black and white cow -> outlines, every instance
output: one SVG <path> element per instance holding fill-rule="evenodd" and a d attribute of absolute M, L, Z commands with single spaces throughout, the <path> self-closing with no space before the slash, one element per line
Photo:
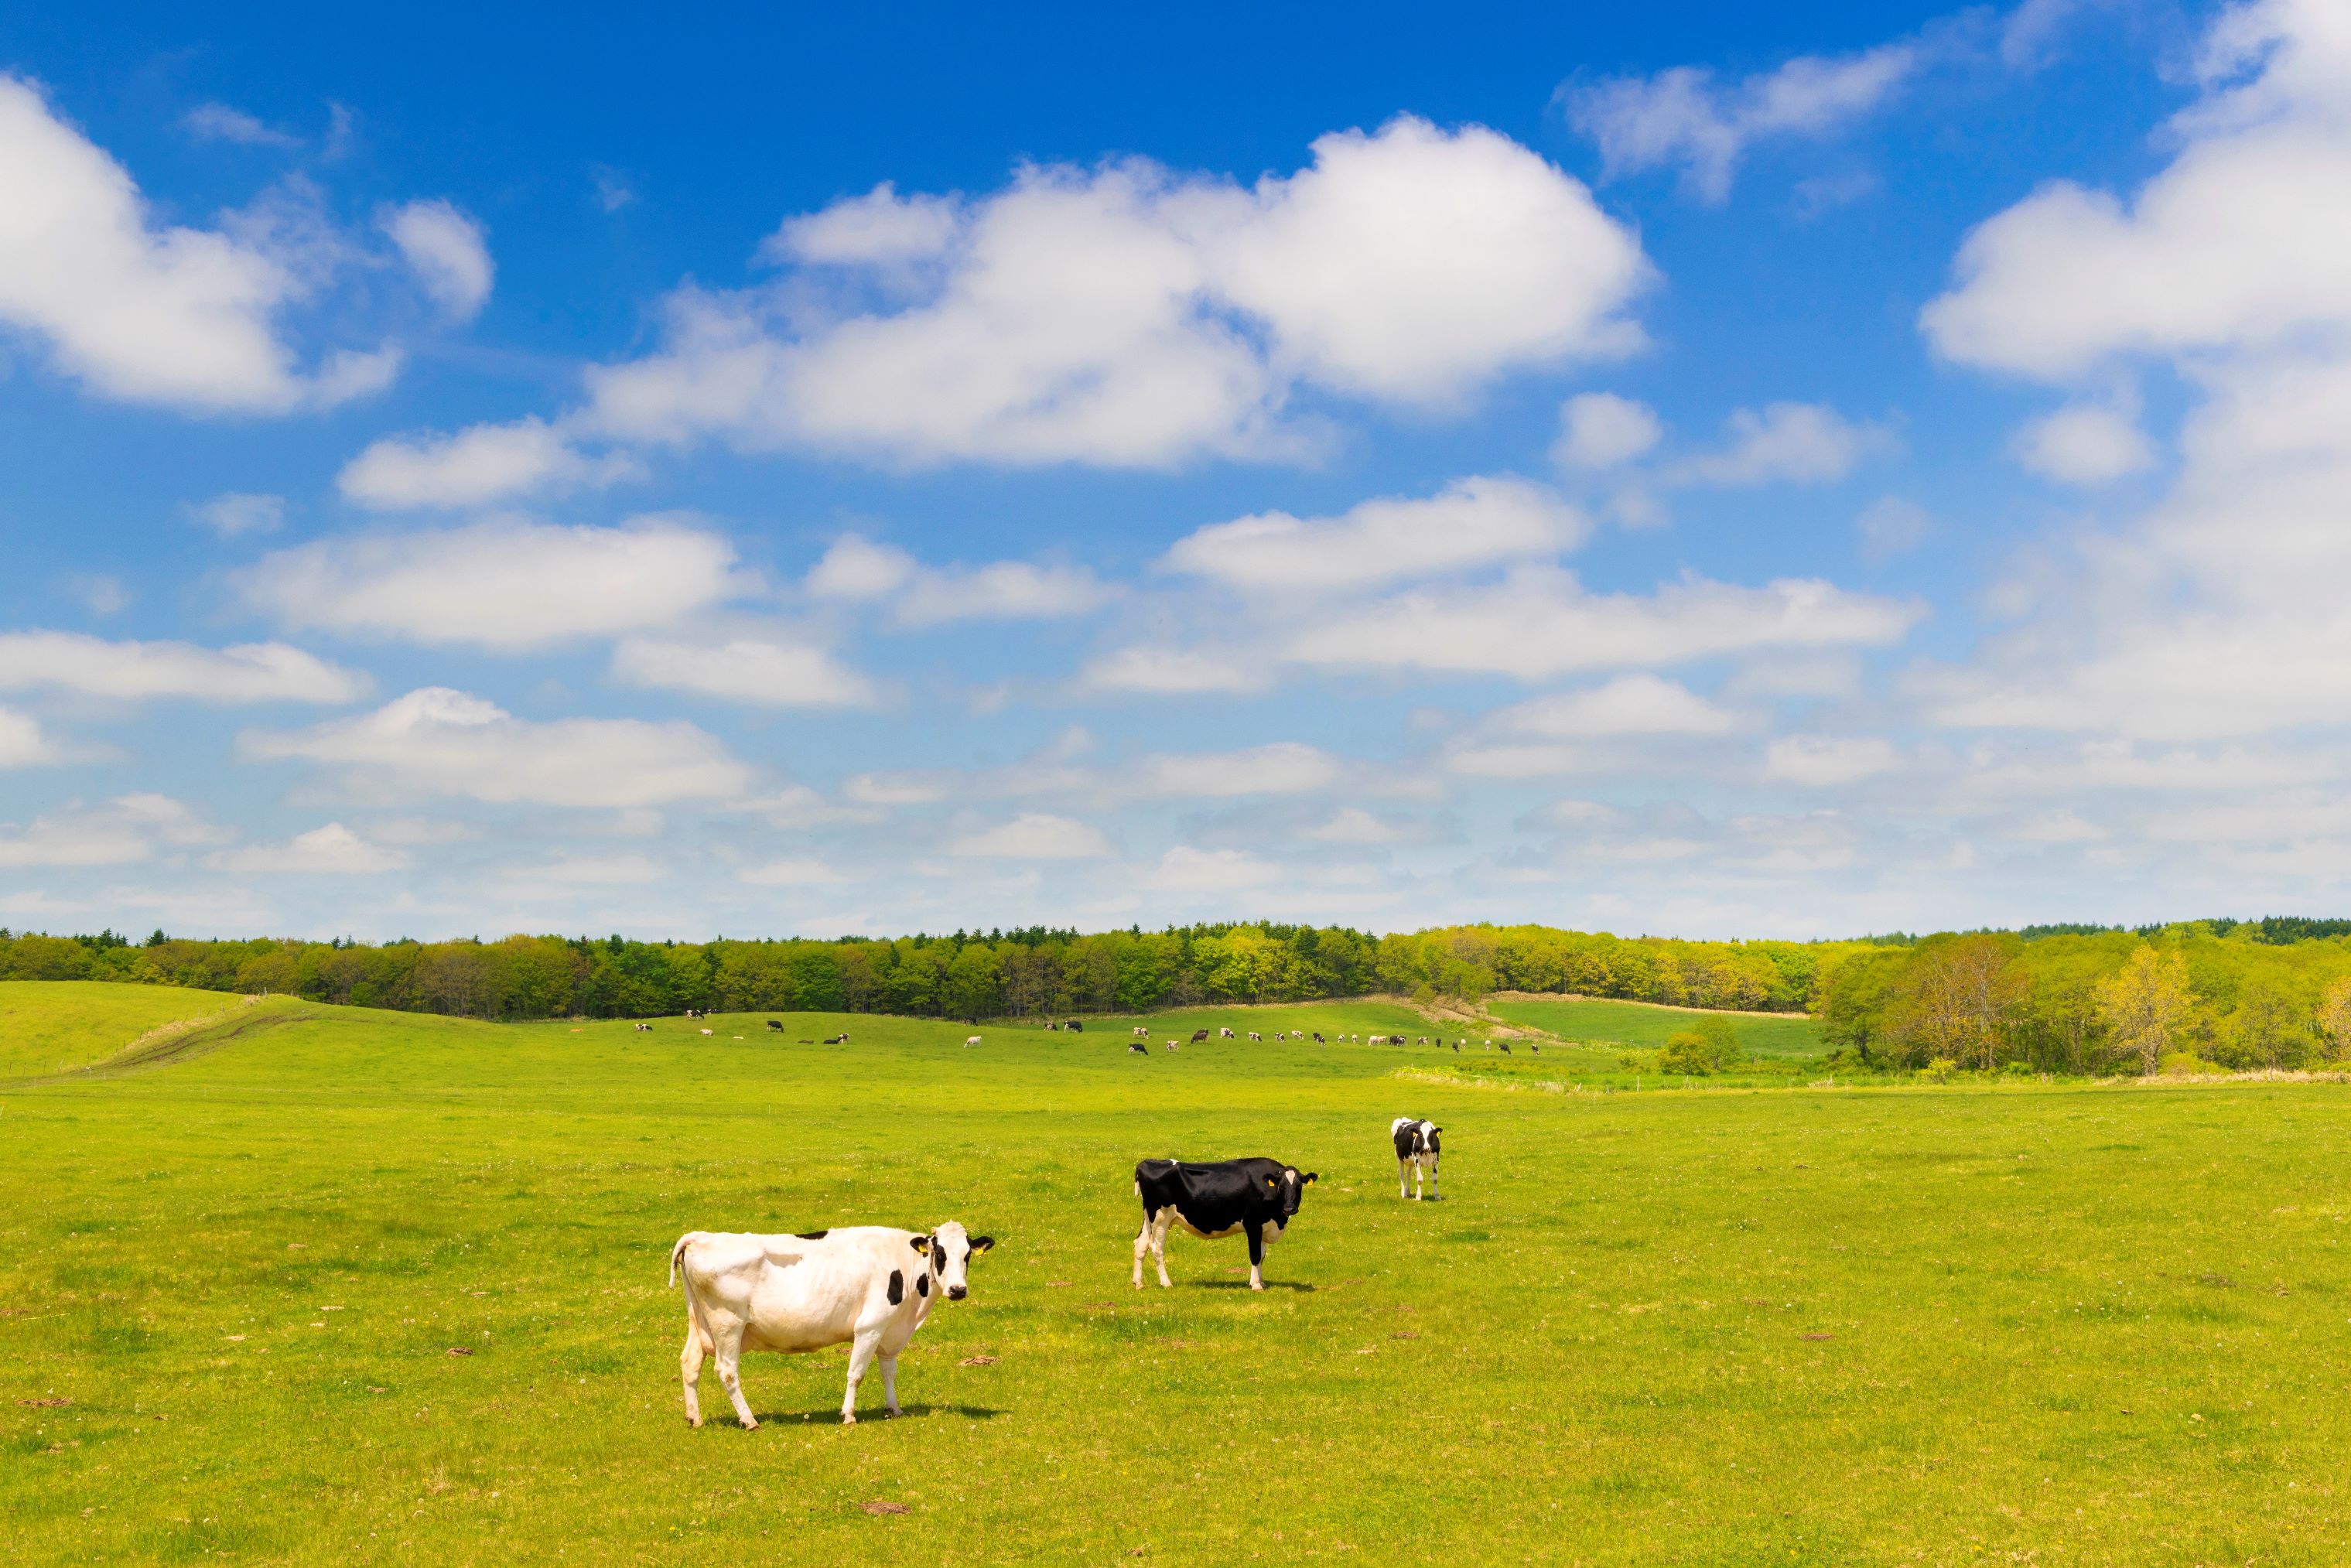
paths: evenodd
<path fill-rule="evenodd" d="M 1153 1256 L 1162 1287 L 1173 1287 L 1165 1264 L 1165 1244 L 1171 1227 L 1177 1223 L 1204 1239 L 1217 1239 L 1241 1231 L 1248 1239 L 1251 1290 L 1263 1290 L 1262 1268 L 1265 1248 L 1279 1239 L 1299 1212 L 1305 1188 L 1319 1177 L 1275 1159 L 1262 1157 L 1206 1163 L 1148 1159 L 1135 1166 L 1134 1185 L 1145 1215 L 1134 1249 L 1134 1286 L 1143 1289 L 1143 1263 L 1146 1252 Z"/>
<path fill-rule="evenodd" d="M 1408 1117 L 1397 1117 L 1392 1124 L 1392 1137 L 1399 1168 L 1400 1197 L 1418 1200 L 1422 1174 L 1426 1174 L 1428 1197 L 1438 1198 L 1437 1174 L 1441 1129 L 1432 1122 Z"/>
<path fill-rule="evenodd" d="M 855 1423 L 858 1387 L 870 1364 L 880 1360 L 888 1414 L 900 1414 L 895 1390 L 896 1359 L 941 1297 L 958 1301 L 968 1294 L 968 1260 L 994 1246 L 991 1237 L 968 1237 L 961 1225 L 951 1221 L 925 1235 L 890 1228 L 857 1227 L 789 1235 L 687 1232 L 671 1252 L 670 1283 L 684 1281 L 689 1325 L 681 1359 L 684 1406 L 691 1425 L 703 1425 L 696 1389 L 704 1360 L 715 1356 L 722 1384 L 743 1427 L 758 1426 L 741 1388 L 737 1366 L 746 1349 L 802 1354 L 852 1343 L 841 1415 L 843 1425 Z"/>
<path fill-rule="evenodd" d="M 1072 1019 L 1064 1022 L 1061 1028 L 1070 1032 L 1083 1032 L 1083 1025 L 1081 1020 Z"/>
<path fill-rule="evenodd" d="M 1195 1030 L 1190 1037 L 1192 1042 L 1202 1042 L 1209 1039 L 1209 1032 L 1207 1029 L 1203 1028 Z"/>
<path fill-rule="evenodd" d="M 1147 1057 L 1148 1051 L 1146 1044 L 1140 1042 L 1130 1042 L 1127 1048 L 1130 1053 L 1142 1054 Z"/>

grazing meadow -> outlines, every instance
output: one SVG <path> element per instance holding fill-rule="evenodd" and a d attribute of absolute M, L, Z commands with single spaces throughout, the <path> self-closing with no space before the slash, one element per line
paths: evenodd
<path fill-rule="evenodd" d="M 2335 1564 L 2351 1558 L 2351 1085 L 2032 1082 L 1532 1091 L 1464 1076 L 1449 1050 L 1218 1040 L 1164 1050 L 1196 1027 L 1435 1033 L 1410 1008 L 1379 1001 L 1160 1014 L 1141 1056 L 1116 1019 L 1070 1034 L 880 1017 L 785 1013 L 687 1021 L 499 1024 L 148 988 L 0 984 L 0 1529 L 11 1562 L 638 1563 L 656 1556 L 775 1563 L 1431 1563 Z M 903 1358 L 904 1418 L 837 1423 L 844 1354 L 746 1357 L 743 1380 L 763 1428 L 686 1427 L 678 1397 L 682 1298 L 664 1282 L 668 1247 L 684 1229 L 935 1224 L 953 1218 L 999 1239 Z M 1135 1159 L 1274 1154 L 1322 1175 L 1252 1294 L 1241 1241 L 1171 1240 L 1172 1291 L 1132 1289 Z M 1408 1112 L 1444 1124 L 1443 1201 L 1400 1203 L 1386 1124 Z M 1598 1024 L 1527 1015 L 1569 1038 Z"/>

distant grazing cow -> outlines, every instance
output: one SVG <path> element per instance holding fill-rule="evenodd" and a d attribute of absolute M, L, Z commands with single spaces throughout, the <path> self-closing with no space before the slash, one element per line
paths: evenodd
<path fill-rule="evenodd" d="M 1048 1032 L 1058 1032 L 1061 1027 L 1058 1023 L 1050 1022 L 1044 1027 Z"/>
<path fill-rule="evenodd" d="M 1224 1027 L 1219 1029 L 1219 1037 L 1225 1039 L 1235 1039 L 1235 1032 L 1230 1027 Z"/>
<path fill-rule="evenodd" d="M 1147 1044 L 1141 1042 L 1131 1042 L 1127 1049 L 1131 1053 L 1143 1054 L 1147 1057 Z"/>
<path fill-rule="evenodd" d="M 825 1037 L 820 1042 L 824 1044 L 829 1045 L 843 1043 L 847 1040 L 846 1033 L 831 1037 Z"/>
<path fill-rule="evenodd" d="M 856 1392 L 868 1366 L 879 1357 L 889 1415 L 901 1414 L 894 1388 L 897 1358 L 943 1294 L 952 1301 L 967 1297 L 968 1260 L 995 1244 L 989 1237 L 968 1238 L 962 1225 L 948 1221 L 926 1236 L 883 1227 L 854 1227 L 793 1235 L 685 1233 L 672 1249 L 670 1282 L 684 1278 L 689 1326 L 681 1362 L 684 1406 L 689 1423 L 702 1426 L 696 1387 L 704 1360 L 716 1355 L 720 1379 L 744 1428 L 758 1425 L 741 1390 L 737 1367 L 743 1351 L 763 1349 L 799 1354 L 851 1342 L 842 1424 L 856 1424 Z"/>
<path fill-rule="evenodd" d="M 1461 1042 L 1456 1040 L 1452 1047 L 1454 1052 L 1458 1053 L 1461 1048 Z"/>
<path fill-rule="evenodd" d="M 1165 1243 L 1170 1228 L 1176 1223 L 1207 1239 L 1245 1232 L 1249 1243 L 1251 1290 L 1263 1290 L 1262 1267 L 1265 1248 L 1279 1238 L 1299 1212 L 1305 1186 L 1318 1180 L 1317 1175 L 1268 1157 L 1196 1164 L 1147 1158 L 1135 1167 L 1135 1191 L 1142 1199 L 1144 1219 L 1134 1247 L 1134 1286 L 1143 1289 L 1143 1263 L 1146 1251 L 1153 1256 L 1162 1287 L 1173 1287 L 1165 1265 Z"/>
<path fill-rule="evenodd" d="M 1209 1037 L 1209 1031 L 1204 1028 L 1194 1031 L 1190 1038 L 1192 1042 L 1199 1042 L 1207 1040 Z"/>
<path fill-rule="evenodd" d="M 1083 1026 L 1081 1020 L 1071 1019 L 1065 1022 L 1062 1027 L 1069 1032 L 1083 1032 Z"/>
<path fill-rule="evenodd" d="M 1318 1031 L 1311 1035 L 1313 1041 L 1319 1044 L 1328 1044 L 1322 1034 Z"/>
<path fill-rule="evenodd" d="M 653 1025 L 643 1022 L 637 1022 L 632 1027 L 635 1032 L 651 1032 Z"/>
<path fill-rule="evenodd" d="M 1392 1123 L 1392 1136 L 1399 1167 L 1400 1197 L 1410 1197 L 1418 1201 L 1421 1173 L 1426 1172 L 1429 1198 L 1439 1197 L 1437 1187 L 1440 1128 L 1429 1121 L 1400 1116 Z"/>
<path fill-rule="evenodd" d="M 967 1037 L 964 1044 L 967 1048 L 977 1046 L 982 1043 L 982 1036 L 977 1034 Z"/>
<path fill-rule="evenodd" d="M 1179 1042 L 1174 1040 L 1170 1040 L 1165 1042 L 1165 1049 L 1169 1051 L 1178 1051 L 1180 1048 Z"/>
<path fill-rule="evenodd" d="M 1252 1041 L 1262 1042 L 1262 1034 L 1257 1031 L 1249 1031 L 1248 1039 Z"/>
<path fill-rule="evenodd" d="M 1147 1037 L 1148 1031 L 1147 1026 L 1134 1026 L 1131 1031 L 1132 1035 L 1139 1038 Z"/>
<path fill-rule="evenodd" d="M 1512 1050 L 1510 1044 L 1507 1041 L 1503 1041 L 1499 1043 L 1499 1048 L 1504 1054 L 1510 1054 Z"/>
<path fill-rule="evenodd" d="M 709 1028 L 704 1028 L 699 1030 L 700 1034 L 705 1037 L 710 1037 L 715 1034 L 715 1030 Z"/>
<path fill-rule="evenodd" d="M 783 1033 L 785 1027 L 781 1020 L 770 1019 L 766 1020 L 766 1026 L 769 1030 L 778 1033 Z"/>

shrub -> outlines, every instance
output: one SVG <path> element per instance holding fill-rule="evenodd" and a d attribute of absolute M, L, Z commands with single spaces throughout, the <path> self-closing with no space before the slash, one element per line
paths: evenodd
<path fill-rule="evenodd" d="M 2161 1059 L 2160 1071 L 2164 1076 L 2190 1076 L 2220 1073 L 2228 1070 L 2219 1064 L 2206 1061 L 2189 1052 L 2175 1052 L 2167 1054 Z"/>
<path fill-rule="evenodd" d="M 1948 1082 L 1959 1070 L 1959 1063 L 1951 1057 L 1936 1057 L 1919 1070 L 1919 1076 L 1930 1082 Z"/>
<path fill-rule="evenodd" d="M 1692 1030 L 1674 1034 L 1667 1040 L 1658 1056 L 1658 1069 L 1666 1073 L 1690 1076 L 1709 1075 L 1717 1065 L 1713 1043 L 1702 1035 Z"/>

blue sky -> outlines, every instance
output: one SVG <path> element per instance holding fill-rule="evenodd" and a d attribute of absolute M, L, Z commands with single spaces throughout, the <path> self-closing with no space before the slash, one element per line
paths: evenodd
<path fill-rule="evenodd" d="M 393 19 L 133 8 L 0 20 L 0 924 L 385 937 L 552 929 L 686 936 L 1280 916 L 1396 929 L 1477 917 L 1716 936 L 2341 908 L 2351 856 L 2340 745 L 2350 682 L 2351 23 L 2322 0 L 2207 5 L 2029 0 L 2017 8 L 1701 6 L 1587 17 L 1565 7 L 1126 11 L 704 16 L 692 25 L 413 9 Z"/>

